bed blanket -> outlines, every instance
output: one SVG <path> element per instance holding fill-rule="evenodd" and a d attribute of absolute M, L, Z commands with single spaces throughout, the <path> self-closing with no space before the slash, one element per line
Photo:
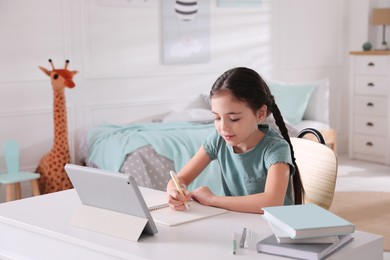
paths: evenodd
<path fill-rule="evenodd" d="M 99 168 L 111 171 L 119 172 L 121 166 L 128 154 L 143 146 L 150 144 L 157 153 L 173 161 L 175 170 L 178 171 L 190 160 L 202 144 L 204 140 L 215 128 L 213 124 L 200 124 L 185 122 L 178 123 L 152 123 L 121 125 L 102 125 L 94 128 L 89 131 L 87 137 L 89 146 L 88 149 L 88 160 L 92 162 Z M 191 190 L 201 185 L 206 185 L 219 195 L 221 191 L 220 170 L 217 162 L 213 161 L 189 188 Z M 214 172 L 211 174 L 206 172 L 208 171 Z"/>
<path fill-rule="evenodd" d="M 160 154 L 175 162 L 175 167 L 184 165 L 199 148 L 202 144 L 204 139 L 209 135 L 214 128 L 213 124 L 202 124 L 186 123 L 166 123 L 162 124 L 158 123 L 136 124 L 126 125 L 102 125 L 92 129 L 88 134 L 88 141 L 89 145 L 88 152 L 88 158 L 95 163 L 99 168 L 118 172 L 126 156 L 126 155 L 143 146 L 150 144 Z"/>

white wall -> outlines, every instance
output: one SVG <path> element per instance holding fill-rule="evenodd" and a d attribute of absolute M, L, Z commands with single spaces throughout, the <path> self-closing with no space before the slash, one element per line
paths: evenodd
<path fill-rule="evenodd" d="M 347 75 L 348 57 L 348 21 L 349 9 L 347 1 L 331 0 L 326 1 L 320 0 L 301 0 L 285 1 L 281 0 L 275 2 L 273 16 L 277 24 L 273 27 L 278 29 L 274 32 L 273 38 L 277 44 L 274 49 L 274 77 L 283 80 L 293 82 L 309 82 L 328 77 L 330 80 L 330 123 L 331 127 L 337 130 L 338 136 L 338 152 L 343 154 L 346 150 L 346 145 L 347 139 L 345 130 L 347 129 L 346 121 L 348 104 L 343 101 L 347 99 L 348 79 Z"/>
<path fill-rule="evenodd" d="M 100 122 L 123 123 L 133 121 L 186 104 L 200 93 L 206 93 L 217 76 L 227 69 L 236 66 L 247 66 L 255 69 L 265 76 L 291 81 L 306 81 L 329 77 L 331 81 L 331 124 L 339 133 L 339 152 L 346 152 L 347 115 L 345 101 L 347 95 L 349 38 L 350 25 L 349 14 L 356 1 L 350 0 L 263 0 L 259 8 L 233 8 L 219 7 L 216 0 L 210 1 L 210 26 L 211 58 L 209 63 L 177 65 L 163 65 L 161 59 L 161 1 L 150 0 L 143 6 L 132 6 L 127 3 L 141 1 L 109 0 L 0 0 L 0 142 L 9 138 L 17 139 L 22 145 L 22 168 L 31 170 L 35 168 L 40 158 L 51 149 L 53 132 L 52 111 L 52 93 L 49 79 L 39 70 L 38 66 L 50 67 L 47 61 L 51 57 L 57 67 L 62 67 L 65 59 L 70 59 L 70 69 L 81 72 L 73 78 L 77 87 L 66 90 L 70 139 L 73 162 L 78 154 L 79 138 L 88 127 Z M 175 104 L 169 103 L 172 98 Z"/>
<path fill-rule="evenodd" d="M 53 59 L 56 67 L 62 67 L 65 59 L 70 59 L 70 69 L 81 71 L 74 78 L 76 88 L 66 90 L 68 113 L 68 124 L 73 161 L 77 155 L 78 138 L 90 125 L 105 121 L 115 123 L 129 122 L 185 104 L 201 93 L 207 93 L 214 79 L 228 68 L 235 66 L 246 66 L 265 71 L 271 62 L 270 51 L 270 4 L 267 0 L 258 8 L 218 8 L 215 0 L 210 3 L 210 25 L 211 57 L 210 62 L 201 64 L 165 65 L 161 63 L 161 2 L 153 0 L 143 6 L 126 5 L 130 1 L 112 0 L 71 0 L 37 0 L 33 2 L 26 0 L 15 1 L 0 0 L 0 68 L 0 141 L 9 138 L 16 138 L 22 145 L 22 168 L 27 169 L 34 169 L 42 155 L 51 149 L 53 134 L 52 109 L 52 93 L 49 78 L 39 70 L 38 66 L 50 67 L 48 58 Z M 166 103 L 172 99 L 178 104 Z"/>

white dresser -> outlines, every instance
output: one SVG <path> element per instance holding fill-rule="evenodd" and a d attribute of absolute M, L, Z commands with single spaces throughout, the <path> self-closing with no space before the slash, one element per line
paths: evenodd
<path fill-rule="evenodd" d="M 390 51 L 370 51 L 368 52 L 351 52 L 350 104 L 349 145 L 349 157 L 351 158 L 381 163 L 390 164 Z"/>

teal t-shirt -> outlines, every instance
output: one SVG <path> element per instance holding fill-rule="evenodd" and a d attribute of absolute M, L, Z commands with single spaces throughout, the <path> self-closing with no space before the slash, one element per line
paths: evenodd
<path fill-rule="evenodd" d="M 267 125 L 259 125 L 259 130 L 265 133 L 264 138 L 252 149 L 244 153 L 240 154 L 235 153 L 232 146 L 228 145 L 224 139 L 215 131 L 207 137 L 203 144 L 205 150 L 211 160 L 218 160 L 221 170 L 222 178 L 222 187 L 226 196 L 242 196 L 264 192 L 268 169 L 274 164 L 280 162 L 284 162 L 290 165 L 290 175 L 294 175 L 295 169 L 292 163 L 291 155 L 289 145 L 278 132 Z M 284 204 L 289 205 L 293 204 L 292 185 L 292 178 L 290 178 Z"/>

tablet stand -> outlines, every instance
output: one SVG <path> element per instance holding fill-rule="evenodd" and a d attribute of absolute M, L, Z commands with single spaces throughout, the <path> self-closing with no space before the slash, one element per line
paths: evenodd
<path fill-rule="evenodd" d="M 100 208 L 85 205 L 81 205 L 75 213 L 70 220 L 70 225 L 85 229 L 94 231 L 113 236 L 133 241 L 138 241 L 139 238 L 147 223 L 148 219 L 134 216 L 122 213 Z"/>

